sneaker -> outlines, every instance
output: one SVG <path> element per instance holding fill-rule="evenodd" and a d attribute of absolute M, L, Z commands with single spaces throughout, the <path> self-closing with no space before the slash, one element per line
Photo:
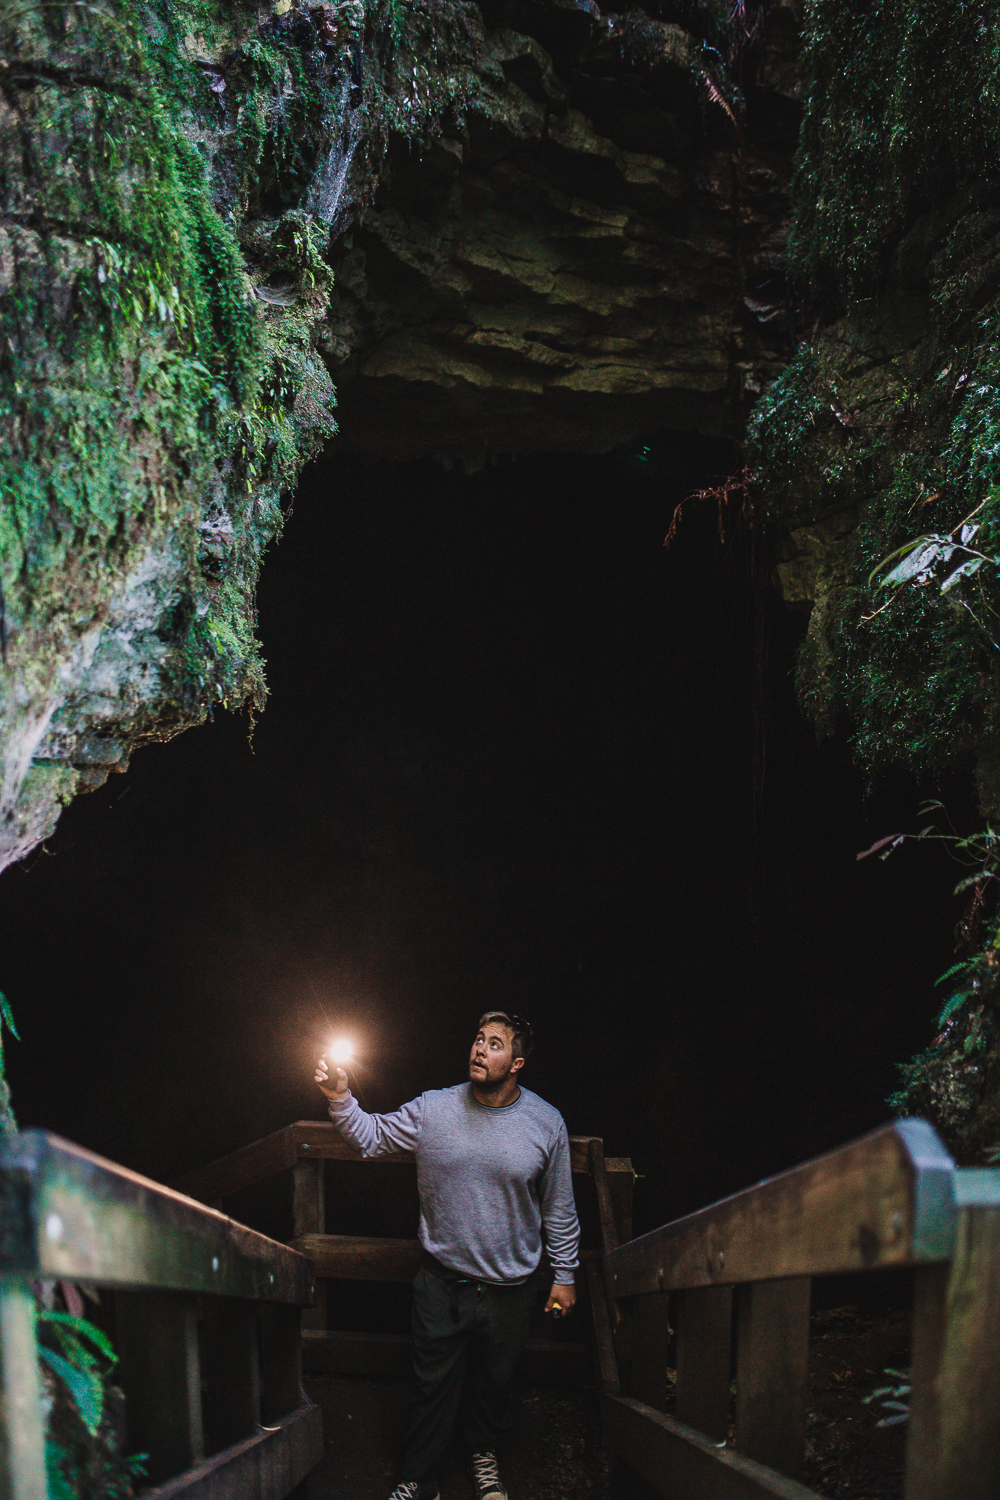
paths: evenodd
<path fill-rule="evenodd" d="M 471 1460 L 472 1476 L 477 1500 L 509 1500 L 508 1494 L 500 1479 L 496 1457 L 492 1451 L 472 1453 Z"/>
<path fill-rule="evenodd" d="M 431 1481 L 408 1481 L 399 1483 L 392 1493 L 388 1500 L 440 1500 L 440 1494 L 437 1484 Z"/>

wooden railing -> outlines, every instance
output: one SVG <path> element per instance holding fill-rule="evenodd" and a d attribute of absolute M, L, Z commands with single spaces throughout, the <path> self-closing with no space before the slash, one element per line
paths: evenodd
<path fill-rule="evenodd" d="M 411 1372 L 410 1339 L 402 1334 L 346 1332 L 328 1327 L 327 1284 L 333 1281 L 406 1282 L 412 1279 L 420 1260 L 418 1240 L 327 1233 L 324 1161 L 342 1164 L 342 1169 L 414 1170 L 414 1156 L 406 1152 L 365 1159 L 345 1143 L 331 1123 L 299 1121 L 185 1176 L 175 1184 L 180 1191 L 210 1203 L 221 1204 L 225 1198 L 286 1171 L 292 1175 L 293 1246 L 312 1258 L 318 1276 L 316 1303 L 303 1317 L 305 1370 L 359 1376 L 394 1376 L 407 1379 Z M 603 1165 L 598 1213 L 608 1216 L 620 1239 L 631 1236 L 634 1172 L 628 1158 L 604 1158 L 602 1142 L 593 1136 L 570 1137 L 571 1165 L 577 1190 L 592 1176 L 593 1151 Z M 532 1336 L 522 1358 L 522 1376 L 531 1383 L 572 1383 L 587 1378 L 588 1356 L 583 1344 Z M 579 1206 L 586 1230 L 596 1217 L 585 1194 Z"/>
<path fill-rule="evenodd" d="M 599 1151 L 591 1147 L 603 1232 L 602 1276 L 594 1270 L 591 1291 L 601 1369 L 606 1442 L 617 1463 L 619 1490 L 628 1493 L 628 1473 L 636 1472 L 660 1494 L 691 1500 L 817 1500 L 801 1482 L 806 1448 L 805 1425 L 811 1278 L 888 1267 L 914 1267 L 911 1394 L 905 1481 L 905 1500 L 996 1500 L 1000 1493 L 1000 1169 L 957 1169 L 929 1124 L 901 1121 L 625 1244 L 617 1243 Z M 668 1304 L 676 1331 L 676 1413 L 667 1415 Z"/>
<path fill-rule="evenodd" d="M 47 1500 L 34 1282 L 54 1278 L 111 1290 L 100 1306 L 121 1355 L 114 1379 L 126 1391 L 129 1450 L 149 1453 L 147 1500 L 205 1500 L 219 1496 L 282 1500 L 296 1490 L 323 1455 L 322 1418 L 301 1390 L 300 1312 L 314 1301 L 315 1275 L 309 1259 L 172 1190 L 114 1165 L 44 1131 L 28 1131 L 6 1142 L 0 1160 L 0 1500 Z"/>

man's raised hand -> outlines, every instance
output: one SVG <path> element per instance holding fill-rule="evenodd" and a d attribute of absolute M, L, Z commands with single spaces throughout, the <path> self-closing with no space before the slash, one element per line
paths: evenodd
<path fill-rule="evenodd" d="M 318 1061 L 314 1080 L 324 1094 L 329 1099 L 343 1100 L 349 1093 L 349 1082 L 346 1072 L 340 1067 L 336 1067 L 334 1087 L 329 1087 L 330 1081 L 326 1056 L 321 1056 Z"/>

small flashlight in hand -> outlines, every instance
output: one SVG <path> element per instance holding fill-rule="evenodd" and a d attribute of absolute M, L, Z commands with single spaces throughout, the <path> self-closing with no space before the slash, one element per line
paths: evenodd
<path fill-rule="evenodd" d="M 344 1037 L 333 1042 L 327 1052 L 327 1057 L 336 1067 L 344 1067 L 354 1059 L 354 1049 L 352 1043 Z"/>
<path fill-rule="evenodd" d="M 564 1315 L 563 1309 L 559 1304 L 555 1304 L 550 1311 L 553 1319 L 557 1320 L 561 1319 Z"/>

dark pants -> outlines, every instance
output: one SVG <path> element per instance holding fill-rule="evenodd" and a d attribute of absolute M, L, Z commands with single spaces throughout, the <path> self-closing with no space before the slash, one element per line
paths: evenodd
<path fill-rule="evenodd" d="M 432 1474 L 444 1455 L 460 1415 L 463 1437 L 471 1452 L 491 1450 L 514 1419 L 510 1386 L 516 1363 L 526 1340 L 535 1299 L 535 1281 L 513 1286 L 500 1286 L 463 1280 L 447 1280 L 422 1266 L 414 1279 L 412 1318 L 416 1391 L 410 1422 L 403 1442 L 399 1473 L 402 1481 L 423 1480 Z"/>

